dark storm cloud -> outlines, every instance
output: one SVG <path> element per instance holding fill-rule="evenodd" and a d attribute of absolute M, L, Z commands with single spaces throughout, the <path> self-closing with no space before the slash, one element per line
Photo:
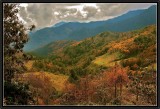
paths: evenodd
<path fill-rule="evenodd" d="M 88 3 L 90 4 L 84 3 L 86 4 L 80 3 L 38 3 L 29 3 L 28 6 L 21 6 L 20 9 L 20 15 L 28 25 L 33 24 L 34 24 L 38 27 L 36 28 L 40 28 L 53 25 L 54 24 L 61 21 L 81 21 L 79 22 L 85 21 L 100 20 L 104 20 L 120 15 L 129 11 L 129 10 L 133 10 L 143 8 L 147 8 L 154 4 L 148 3 L 130 3 L 132 4 L 124 3 L 96 3 Z"/>

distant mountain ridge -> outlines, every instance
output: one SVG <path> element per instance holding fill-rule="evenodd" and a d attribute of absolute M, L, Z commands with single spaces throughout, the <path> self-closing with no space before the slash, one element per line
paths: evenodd
<path fill-rule="evenodd" d="M 61 21 L 63 22 L 59 22 L 52 26 L 53 27 L 57 27 L 67 23 L 69 22 L 67 22 Z"/>
<path fill-rule="evenodd" d="M 60 41 L 55 41 L 48 44 L 44 46 L 34 50 L 29 53 L 31 53 L 38 56 L 47 56 L 51 54 L 55 51 L 57 51 L 63 49 L 63 48 L 72 44 L 76 42 L 74 41 L 62 40 Z"/>
<path fill-rule="evenodd" d="M 25 45 L 24 50 L 25 51 L 31 51 L 35 49 L 39 48 L 54 41 L 61 40 L 82 40 L 88 37 L 90 37 L 102 32 L 107 31 L 120 32 L 124 32 L 133 30 L 141 28 L 149 25 L 156 24 L 156 5 L 154 5 L 146 9 L 137 10 L 133 11 L 130 11 L 120 16 L 116 17 L 112 19 L 101 21 L 93 21 L 88 23 L 72 22 L 60 22 L 57 24 L 51 27 L 47 27 L 36 31 L 29 34 L 30 39 L 28 43 Z"/>

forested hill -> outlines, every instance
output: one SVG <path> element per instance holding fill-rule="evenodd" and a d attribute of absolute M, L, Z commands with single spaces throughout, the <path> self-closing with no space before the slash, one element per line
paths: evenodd
<path fill-rule="evenodd" d="M 63 48 L 68 46 L 76 42 L 76 41 L 65 40 L 62 40 L 58 41 L 54 41 L 46 45 L 34 50 L 29 52 L 29 53 L 33 54 L 37 56 L 47 57 L 48 55 L 52 54 L 56 51 L 57 53 L 57 51 L 61 51 Z"/>
<path fill-rule="evenodd" d="M 118 33 L 112 32 L 104 32 L 97 35 L 78 42 L 74 42 L 67 44 L 67 46 L 61 48 L 61 50 L 57 50 L 47 57 L 43 59 L 38 61 L 35 64 L 37 68 L 52 72 L 56 72 L 68 74 L 71 69 L 80 69 L 76 72 L 83 73 L 97 73 L 104 68 L 104 69 L 112 66 L 116 63 L 120 64 L 123 66 L 130 66 L 131 69 L 135 64 L 143 68 L 151 65 L 155 65 L 156 61 L 156 27 L 155 25 L 151 25 L 141 29 L 133 31 L 127 32 L 122 32 Z M 50 67 L 48 68 L 47 64 L 50 64 Z M 45 50 L 47 46 L 44 46 Z M 39 66 L 43 66 L 44 67 L 39 67 Z M 82 71 L 82 70 L 86 70 L 87 71 Z M 55 42 L 53 42 L 54 46 Z M 43 48 L 41 48 L 42 50 L 43 52 Z M 49 49 L 52 50 L 54 49 Z"/>

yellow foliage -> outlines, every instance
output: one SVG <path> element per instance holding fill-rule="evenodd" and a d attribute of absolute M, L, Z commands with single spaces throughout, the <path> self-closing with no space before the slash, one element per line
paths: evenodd
<path fill-rule="evenodd" d="M 25 62 L 25 66 L 27 67 L 27 70 L 30 70 L 31 69 L 34 62 L 35 61 L 31 60 L 26 63 Z"/>
<path fill-rule="evenodd" d="M 68 76 L 61 74 L 55 74 L 47 72 L 32 72 L 30 73 L 24 73 L 23 76 L 24 74 L 26 78 L 29 77 L 30 74 L 32 73 L 34 77 L 35 76 L 36 76 L 40 77 L 39 76 L 39 75 L 43 75 L 49 78 L 50 78 L 51 81 L 54 88 L 58 91 L 63 91 L 64 87 L 65 87 L 65 83 L 68 79 Z M 42 77 L 44 76 L 40 76 L 41 78 Z"/>

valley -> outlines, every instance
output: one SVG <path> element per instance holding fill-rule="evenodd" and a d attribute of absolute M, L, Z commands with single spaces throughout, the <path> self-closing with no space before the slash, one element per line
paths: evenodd
<path fill-rule="evenodd" d="M 54 95 L 54 97 L 51 97 L 47 103 L 54 105 L 59 105 L 63 104 L 70 105 L 85 105 L 87 102 L 87 105 L 105 105 L 104 102 L 108 105 L 120 104 L 123 105 L 143 105 L 147 103 L 149 105 L 153 105 L 155 102 L 154 96 L 155 92 L 155 84 L 156 80 L 154 80 L 156 75 L 155 73 L 157 69 L 156 64 L 156 25 L 151 25 L 144 28 L 137 30 L 126 32 L 104 32 L 92 37 L 79 41 L 59 41 L 51 43 L 34 51 L 29 53 L 29 55 L 33 55 L 33 59 L 30 60 L 26 65 L 29 73 L 24 73 L 29 80 L 30 81 L 34 81 L 30 83 L 33 88 L 36 81 L 42 84 L 44 81 L 49 88 L 46 89 L 42 86 L 38 88 L 43 91 L 36 92 L 41 94 L 45 90 L 52 90 L 54 94 L 48 95 L 49 96 Z M 142 95 L 147 93 L 142 91 L 147 89 L 145 88 L 150 88 L 146 90 L 152 90 L 152 96 L 147 96 L 151 99 L 148 102 Z M 133 85 L 139 85 L 137 84 L 145 85 L 140 89 L 134 89 Z M 42 95 L 39 95 L 41 103 L 37 102 L 40 104 L 46 104 Z M 140 79 L 140 82 L 136 82 L 133 78 Z M 140 91 L 138 95 L 134 92 L 137 90 Z M 112 93 L 111 95 L 101 95 L 101 94 Z M 100 95 L 94 95 L 99 91 L 100 91 Z M 134 98 L 129 100 L 128 100 L 127 96 Z M 36 80 L 36 74 L 38 78 L 45 78 L 41 79 Z M 118 79 L 118 78 L 122 78 L 123 82 Z M 145 82 L 150 82 L 148 86 Z M 116 88 L 113 84 L 117 84 Z M 97 87 L 101 89 L 94 89 Z M 97 98 L 99 102 L 96 101 Z M 117 92 L 112 91 L 116 90 Z M 51 84 L 51 86 L 48 85 Z"/>

